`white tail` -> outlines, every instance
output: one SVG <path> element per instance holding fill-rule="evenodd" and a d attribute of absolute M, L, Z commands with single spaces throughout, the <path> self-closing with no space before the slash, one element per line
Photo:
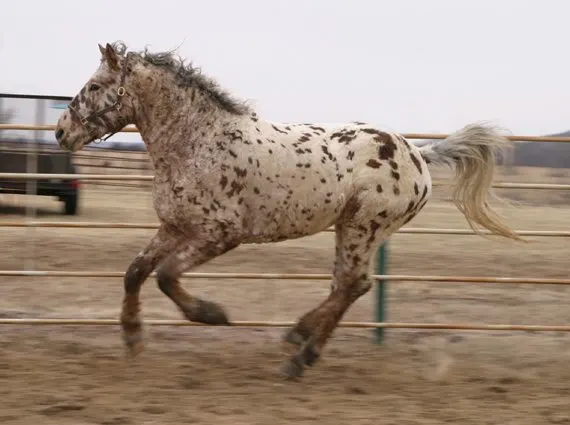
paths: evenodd
<path fill-rule="evenodd" d="M 456 182 L 453 194 L 453 200 L 458 209 L 464 214 L 470 226 L 476 233 L 481 234 L 475 223 L 487 229 L 493 234 L 520 241 L 525 241 L 511 229 L 503 223 L 498 215 L 489 205 L 488 198 L 491 192 L 495 166 L 496 154 L 510 147 L 509 140 L 500 134 L 498 129 L 480 124 L 471 124 L 450 135 L 442 141 L 433 143 L 420 148 L 421 154 L 427 162 L 435 164 L 444 164 L 454 167 L 456 171 Z"/>

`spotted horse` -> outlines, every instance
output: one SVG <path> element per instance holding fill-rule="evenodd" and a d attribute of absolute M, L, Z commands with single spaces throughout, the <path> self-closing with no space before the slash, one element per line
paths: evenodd
<path fill-rule="evenodd" d="M 336 246 L 331 289 L 328 297 L 301 317 L 283 339 L 291 349 L 281 369 L 286 378 L 297 378 L 320 357 L 327 341 L 350 306 L 372 287 L 369 271 L 372 254 L 386 239 L 420 212 L 430 197 L 432 185 L 428 164 L 444 164 L 455 168 L 456 176 L 453 200 L 474 230 L 481 233 L 479 226 L 497 235 L 515 240 L 521 240 L 501 219 L 488 203 L 497 153 L 510 144 L 498 129 L 482 122 L 468 125 L 441 141 L 417 147 L 397 133 L 383 131 L 364 123 L 328 124 L 284 124 L 264 120 L 247 103 L 237 100 L 210 78 L 171 52 L 128 51 L 123 42 L 99 45 L 101 59 L 98 68 L 60 116 L 54 133 L 61 149 L 76 152 L 92 142 L 120 131 L 125 125 L 134 124 L 139 130 L 154 168 L 153 204 L 160 223 L 159 228 L 148 244 L 129 265 L 124 278 L 124 295 L 120 320 L 127 352 L 134 356 L 143 349 L 139 296 L 142 284 L 155 269 L 160 290 L 170 298 L 188 320 L 213 325 L 232 325 L 224 308 L 217 303 L 192 296 L 178 282 L 182 274 L 243 244 L 275 242 L 312 235 L 334 225 Z"/>

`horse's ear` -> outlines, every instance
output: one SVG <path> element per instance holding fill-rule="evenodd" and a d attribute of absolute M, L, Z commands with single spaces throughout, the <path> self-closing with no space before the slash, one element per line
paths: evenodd
<path fill-rule="evenodd" d="M 101 54 L 103 57 L 104 59 L 105 55 L 105 48 L 100 44 L 98 44 L 99 49 Z"/>
<path fill-rule="evenodd" d="M 112 46 L 108 43 L 107 43 L 105 48 L 103 49 L 101 45 L 99 45 L 102 54 L 104 59 L 112 70 L 117 71 L 119 70 L 119 62 L 118 57 L 115 51 Z"/>

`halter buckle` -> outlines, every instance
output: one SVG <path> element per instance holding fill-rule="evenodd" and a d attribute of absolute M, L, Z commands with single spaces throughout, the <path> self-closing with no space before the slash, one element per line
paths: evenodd
<path fill-rule="evenodd" d="M 117 95 L 120 97 L 124 96 L 126 93 L 126 89 L 122 86 L 120 86 L 117 91 Z"/>

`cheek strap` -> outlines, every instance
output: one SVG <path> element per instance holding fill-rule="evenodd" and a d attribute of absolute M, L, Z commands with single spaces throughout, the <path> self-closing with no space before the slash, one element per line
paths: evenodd
<path fill-rule="evenodd" d="M 72 105 L 73 101 L 68 105 L 68 108 L 72 114 L 78 119 L 82 126 L 86 128 L 90 137 L 95 137 L 97 129 L 93 122 L 98 118 L 103 116 L 110 111 L 115 110 L 119 112 L 119 124 L 121 124 L 119 130 L 110 133 L 105 137 L 94 140 L 94 143 L 99 143 L 111 137 L 122 129 L 126 125 L 126 121 L 120 113 L 123 98 L 127 93 L 124 85 L 128 68 L 127 63 L 128 55 L 123 64 L 123 68 L 121 74 L 120 83 L 116 93 L 117 97 L 114 103 L 100 110 L 92 112 L 92 113 L 86 116 L 82 116 Z"/>

